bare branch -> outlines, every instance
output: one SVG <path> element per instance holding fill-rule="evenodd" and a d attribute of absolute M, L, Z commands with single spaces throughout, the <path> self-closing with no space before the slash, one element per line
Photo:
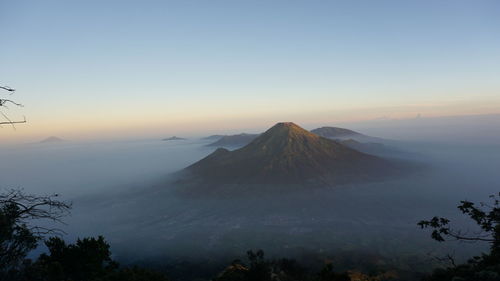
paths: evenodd
<path fill-rule="evenodd" d="M 12 127 L 15 131 L 15 124 L 26 123 L 26 119 L 23 115 L 23 121 L 13 121 L 9 119 L 7 115 L 0 111 L 0 115 L 1 115 L 8 121 L 0 122 L 0 126 L 3 125 L 12 125 Z"/>
<path fill-rule="evenodd" d="M 62 217 L 68 214 L 71 204 L 67 202 L 57 200 L 58 194 L 39 196 L 24 193 L 21 189 L 12 189 L 8 190 L 1 190 L 0 197 L 0 273 L 16 268 L 21 264 L 27 253 L 37 247 L 38 241 L 49 235 L 61 236 L 66 233 L 62 229 L 50 226 L 53 224 L 48 224 L 39 225 L 36 221 L 50 221 L 64 224 L 62 221 Z"/>
<path fill-rule="evenodd" d="M 0 86 L 0 90 L 1 89 L 8 91 L 12 93 L 15 92 L 15 89 L 5 86 Z"/>
<path fill-rule="evenodd" d="M 12 121 L 7 115 L 0 111 L 0 113 L 7 121 L 0 122 L 0 126 L 3 125 L 11 125 L 15 130 L 15 124 L 26 123 L 26 119 L 25 118 L 21 121 Z M 1 99 L 0 97 L 0 107 L 2 107 L 7 108 L 7 104 L 12 104 L 16 106 L 23 107 L 23 105 L 12 100 L 8 99 Z M 16 90 L 6 86 L 0 86 L 0 90 L 1 89 L 5 90 L 11 93 L 12 95 L 15 91 Z"/>
<path fill-rule="evenodd" d="M 21 104 L 13 101 L 9 99 L 0 99 L 0 106 L 5 106 L 3 107 L 7 106 L 4 104 L 9 103 L 10 103 L 20 107 L 24 107 L 25 106 Z"/>
<path fill-rule="evenodd" d="M 447 254 L 446 256 L 442 257 L 434 257 L 437 261 L 442 263 L 451 264 L 452 266 L 452 267 L 456 268 L 456 264 L 455 259 L 453 256 L 454 255 Z"/>
<path fill-rule="evenodd" d="M 25 123 L 27 122 L 25 118 L 23 121 L 14 121 L 0 122 L 0 125 L 9 125 L 16 124 Z"/>
<path fill-rule="evenodd" d="M 61 219 L 65 216 L 69 214 L 69 210 L 71 207 L 71 203 L 57 200 L 58 194 L 47 195 L 43 196 L 38 196 L 26 194 L 20 189 L 12 189 L 4 194 L 0 194 L 0 206 L 15 206 L 12 215 L 17 218 L 20 223 L 26 223 L 30 220 L 45 219 L 64 224 Z M 43 230 L 39 227 L 35 227 L 34 230 Z M 52 229 L 49 231 L 57 231 L 56 229 Z"/>

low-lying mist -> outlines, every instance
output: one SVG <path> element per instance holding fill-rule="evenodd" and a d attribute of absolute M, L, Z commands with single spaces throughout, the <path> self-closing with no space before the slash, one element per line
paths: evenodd
<path fill-rule="evenodd" d="M 158 140 L 144 140 L 146 141 L 80 143 L 67 141 L 58 143 L 39 143 L 5 147 L 0 150 L 2 178 L 2 187 L 21 187 L 29 192 L 38 193 L 59 193 L 67 198 L 109 191 L 120 191 L 123 187 L 133 184 L 142 184 L 168 175 L 186 166 L 211 152 L 210 148 L 204 147 L 201 141 L 186 141 L 170 142 Z"/>
<path fill-rule="evenodd" d="M 447 142 L 437 129 L 425 130 L 429 137 L 407 138 L 403 141 L 392 140 L 389 144 L 406 153 L 399 157 L 425 165 L 426 168 L 407 177 L 375 183 L 345 185 L 332 188 L 297 190 L 273 192 L 272 187 L 246 186 L 246 191 L 254 189 L 259 192 L 244 192 L 225 197 L 184 196 L 179 193 L 173 173 L 206 156 L 216 148 L 205 146 L 210 141 L 194 140 L 161 141 L 153 140 L 128 142 L 28 144 L 2 148 L 0 154 L 1 188 L 20 187 L 34 194 L 59 193 L 64 199 L 73 201 L 72 215 L 65 220 L 68 240 L 91 235 L 104 235 L 111 245 L 119 261 L 134 262 L 152 259 L 228 258 L 240 255 L 249 249 L 265 249 L 270 255 L 298 257 L 313 254 L 328 256 L 349 252 L 356 252 L 412 259 L 413 256 L 430 257 L 445 252 L 454 252 L 461 257 L 476 254 L 484 248 L 478 245 L 437 244 L 429 239 L 429 233 L 418 229 L 416 222 L 437 215 L 454 219 L 459 226 L 470 227 L 456 208 L 460 200 L 485 201 L 488 195 L 499 192 L 500 143 L 485 138 L 497 139 L 500 135 L 491 124 L 483 139 L 479 134 L 471 138 L 468 126 L 460 127 L 455 123 L 456 131 L 447 134 Z M 381 137 L 400 136 L 402 130 L 396 126 L 381 126 L 381 134 L 376 134 L 376 125 L 366 129 L 367 133 Z M 468 125 L 481 126 L 481 132 L 489 127 L 478 119 L 478 124 L 468 120 Z"/>

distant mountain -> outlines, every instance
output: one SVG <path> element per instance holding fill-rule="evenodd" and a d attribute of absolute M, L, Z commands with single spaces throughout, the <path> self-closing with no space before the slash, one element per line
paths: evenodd
<path fill-rule="evenodd" d="M 350 182 L 358 182 L 383 178 L 388 175 L 397 173 L 399 169 L 396 164 L 384 159 L 357 151 L 341 143 L 314 134 L 290 122 L 284 122 L 275 125 L 242 148 L 232 151 L 221 148 L 185 169 L 188 174 L 204 182 L 230 184 L 304 184 L 308 183 L 325 185 L 333 185 Z"/>
<path fill-rule="evenodd" d="M 221 138 L 213 143 L 209 144 L 208 145 L 208 146 L 221 147 L 233 147 L 242 146 L 246 145 L 259 136 L 258 134 L 249 134 L 244 133 L 240 134 L 234 135 L 229 135 L 221 137 Z"/>
<path fill-rule="evenodd" d="M 352 140 L 363 143 L 384 143 L 389 141 L 387 140 L 376 137 L 369 136 L 355 131 L 343 128 L 335 127 L 322 127 L 315 129 L 311 130 L 311 132 L 320 136 L 331 139 L 340 141 L 347 140 Z"/>
<path fill-rule="evenodd" d="M 54 136 L 49 136 L 51 137 L 48 137 L 40 141 L 39 143 L 54 143 L 63 142 L 64 140 L 58 137 Z"/>
<path fill-rule="evenodd" d="M 362 136 L 363 134 L 347 129 L 343 128 L 335 127 L 322 127 L 315 129 L 311 130 L 311 133 L 313 133 L 326 138 L 338 139 L 342 139 L 354 136 Z"/>
<path fill-rule="evenodd" d="M 212 135 L 207 137 L 201 138 L 204 140 L 210 140 L 215 141 L 220 139 L 224 137 L 225 136 L 227 135 Z"/>
<path fill-rule="evenodd" d="M 180 140 L 186 140 L 185 138 L 175 137 L 177 136 L 173 136 L 171 137 L 162 139 L 163 141 L 167 141 Z"/>

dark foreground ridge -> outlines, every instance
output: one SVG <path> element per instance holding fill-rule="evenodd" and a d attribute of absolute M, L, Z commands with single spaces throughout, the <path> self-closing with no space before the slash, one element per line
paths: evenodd
<path fill-rule="evenodd" d="M 207 183 L 232 184 L 311 184 L 331 185 L 380 179 L 399 172 L 396 164 L 384 159 L 357 151 L 336 141 L 328 139 L 312 133 L 291 122 L 278 123 L 247 145 L 239 149 L 232 151 L 220 148 L 208 156 L 185 169 L 188 175 Z"/>

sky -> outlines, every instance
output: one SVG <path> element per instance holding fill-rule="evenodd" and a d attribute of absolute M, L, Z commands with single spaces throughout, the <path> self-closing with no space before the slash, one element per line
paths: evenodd
<path fill-rule="evenodd" d="M 193 1 L 61 0 L 29 1 L 0 1 L 0 84 L 17 89 L 15 95 L 8 97 L 22 103 L 26 107 L 3 110 L 13 119 L 27 118 L 28 123 L 17 126 L 15 130 L 5 126 L 0 129 L 0 142 L 35 140 L 52 135 L 70 139 L 86 139 L 186 135 L 242 129 L 261 129 L 280 121 L 293 121 L 301 124 L 316 123 L 331 124 L 385 118 L 407 118 L 500 113 L 500 1 L 397 1 L 257 1 Z"/>

